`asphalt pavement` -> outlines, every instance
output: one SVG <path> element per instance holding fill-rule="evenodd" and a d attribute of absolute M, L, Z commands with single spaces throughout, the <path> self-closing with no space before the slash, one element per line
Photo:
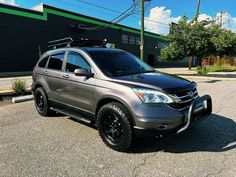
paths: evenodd
<path fill-rule="evenodd" d="M 0 105 L 0 176 L 5 177 L 41 177 L 71 176 L 75 177 L 82 176 L 123 176 L 127 177 L 132 176 L 154 176 L 163 177 L 168 176 L 195 177 L 216 176 L 235 177 L 236 171 L 236 81 L 200 80 L 196 80 L 200 95 L 208 93 L 213 97 L 213 113 L 211 117 L 199 123 L 199 124 L 182 134 L 177 136 L 168 136 L 161 138 L 154 139 L 154 138 L 139 140 L 133 148 L 127 153 L 123 153 L 117 152 L 105 146 L 99 136 L 97 131 L 93 128 L 75 121 L 67 116 L 58 115 L 53 117 L 42 117 L 36 112 L 33 101 L 23 103 L 6 105 Z"/>

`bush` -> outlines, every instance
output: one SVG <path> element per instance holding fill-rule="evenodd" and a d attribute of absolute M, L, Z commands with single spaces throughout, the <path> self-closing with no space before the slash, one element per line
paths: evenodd
<path fill-rule="evenodd" d="M 26 85 L 26 81 L 22 80 L 17 80 L 13 82 L 12 85 L 12 89 L 14 90 L 17 95 L 22 95 L 26 94 L 27 90 L 26 91 L 27 86 Z"/>
<path fill-rule="evenodd" d="M 209 68 L 205 67 L 198 67 L 197 69 L 197 73 L 202 75 L 206 75 L 210 70 Z"/>

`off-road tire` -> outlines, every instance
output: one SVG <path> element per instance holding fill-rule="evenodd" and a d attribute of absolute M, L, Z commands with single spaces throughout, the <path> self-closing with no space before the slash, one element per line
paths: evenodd
<path fill-rule="evenodd" d="M 52 114 L 52 110 L 50 110 L 50 109 L 47 96 L 43 88 L 41 87 L 37 88 L 34 92 L 34 96 L 35 104 L 36 109 L 40 115 L 44 116 L 48 116 Z M 42 101 L 40 102 L 44 105 L 40 105 L 39 101 Z M 36 100 L 39 99 L 41 100 Z"/>
<path fill-rule="evenodd" d="M 97 125 L 99 133 L 104 143 L 109 147 L 115 150 L 120 151 L 127 151 L 130 146 L 131 146 L 133 138 L 132 128 L 130 120 L 130 114 L 127 110 L 125 106 L 117 102 L 111 102 L 101 107 L 97 115 Z M 111 137 L 108 132 L 111 132 L 110 129 L 112 130 Z M 110 127 L 112 126 L 115 130 L 114 132 Z M 119 140 L 115 141 L 114 140 L 115 138 Z M 113 138 L 113 132 L 114 136 Z"/>

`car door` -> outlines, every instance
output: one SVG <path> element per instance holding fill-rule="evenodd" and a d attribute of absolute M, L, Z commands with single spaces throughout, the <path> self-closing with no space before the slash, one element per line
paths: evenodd
<path fill-rule="evenodd" d="M 74 74 L 74 70 L 77 69 L 82 68 L 86 69 L 91 70 L 91 66 L 83 55 L 80 53 L 72 51 L 68 51 L 66 55 L 64 70 L 64 71 L 61 75 L 59 86 L 60 87 L 59 89 L 60 101 L 70 107 L 79 109 L 80 110 L 92 113 L 94 104 L 95 92 L 95 77 L 77 76 Z"/>
<path fill-rule="evenodd" d="M 43 74 L 44 74 L 46 83 L 47 91 L 48 98 L 51 100 L 57 100 L 58 98 L 59 81 L 57 80 L 60 78 L 62 70 L 63 62 L 65 56 L 65 52 L 63 51 L 59 52 L 57 52 L 52 54 L 49 59 Z"/>

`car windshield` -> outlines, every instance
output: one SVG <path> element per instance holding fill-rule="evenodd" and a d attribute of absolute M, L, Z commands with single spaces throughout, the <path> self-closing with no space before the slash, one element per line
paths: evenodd
<path fill-rule="evenodd" d="M 88 51 L 88 53 L 96 64 L 101 70 L 105 75 L 112 77 L 116 77 L 130 75 L 143 73 L 150 72 L 154 72 L 154 70 L 149 66 L 136 57 L 135 56 L 123 51 L 115 50 L 96 50 L 92 51 Z"/>

